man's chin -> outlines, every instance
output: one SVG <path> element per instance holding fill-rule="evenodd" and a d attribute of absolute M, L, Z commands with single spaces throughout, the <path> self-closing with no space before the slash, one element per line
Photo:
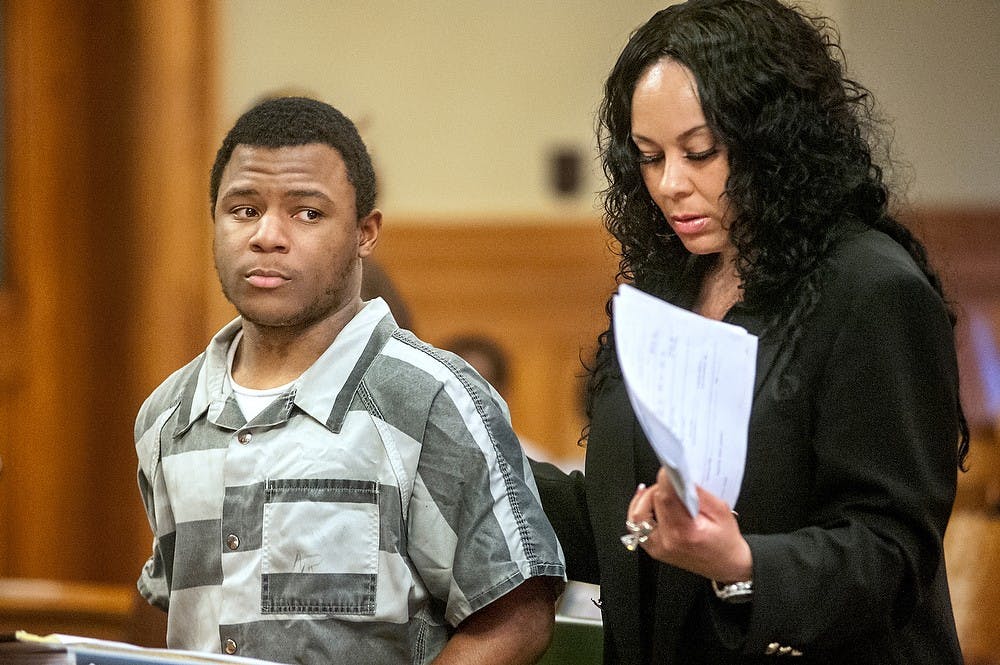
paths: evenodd
<path fill-rule="evenodd" d="M 251 324 L 257 327 L 264 328 L 286 329 L 301 326 L 303 322 L 297 317 L 288 313 L 272 312 L 263 312 L 256 310 L 243 309 L 237 308 L 237 312 L 243 320 L 245 324 Z"/>

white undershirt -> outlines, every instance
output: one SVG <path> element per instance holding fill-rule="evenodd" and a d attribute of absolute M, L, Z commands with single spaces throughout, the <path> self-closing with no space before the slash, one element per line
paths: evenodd
<path fill-rule="evenodd" d="M 235 336 L 229 347 L 227 357 L 227 380 L 232 388 L 238 404 L 247 421 L 251 421 L 280 395 L 288 391 L 296 381 L 294 380 L 283 385 L 271 388 L 261 389 L 254 389 L 242 386 L 235 381 L 232 375 L 232 367 L 236 352 L 244 332 L 240 330 Z"/>

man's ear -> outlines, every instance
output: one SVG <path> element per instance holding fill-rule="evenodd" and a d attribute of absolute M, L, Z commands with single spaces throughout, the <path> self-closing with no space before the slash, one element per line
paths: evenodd
<path fill-rule="evenodd" d="M 382 221 L 382 214 L 380 210 L 376 208 L 358 222 L 359 235 L 358 236 L 359 241 L 358 256 L 364 258 L 371 255 L 377 244 L 378 237 L 380 233 Z"/>

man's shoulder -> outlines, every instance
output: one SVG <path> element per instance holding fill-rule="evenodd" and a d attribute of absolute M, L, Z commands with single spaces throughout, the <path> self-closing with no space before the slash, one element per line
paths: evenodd
<path fill-rule="evenodd" d="M 364 380 L 367 390 L 395 409 L 411 409 L 428 410 L 435 399 L 449 395 L 451 400 L 461 395 L 466 395 L 478 402 L 485 401 L 490 391 L 488 385 L 465 360 L 453 353 L 436 347 L 423 341 L 411 332 L 404 329 L 397 329 L 366 370 Z"/>
<path fill-rule="evenodd" d="M 202 353 L 180 368 L 175 371 L 156 388 L 146 399 L 140 408 L 136 421 L 135 427 L 137 436 L 144 431 L 164 412 L 172 408 L 186 398 L 190 399 L 205 359 L 205 353 Z"/>
<path fill-rule="evenodd" d="M 366 372 L 365 379 L 370 382 L 377 382 L 397 388 L 410 389 L 414 387 L 413 380 L 419 385 L 434 384 L 436 390 L 446 383 L 456 380 L 466 363 L 452 353 L 445 351 L 425 342 L 409 331 L 401 328 L 395 330 Z M 419 377 L 426 377 L 423 381 Z"/>

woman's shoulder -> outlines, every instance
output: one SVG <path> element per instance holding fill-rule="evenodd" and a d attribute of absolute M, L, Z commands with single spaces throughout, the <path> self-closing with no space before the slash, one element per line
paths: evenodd
<path fill-rule="evenodd" d="M 839 233 L 828 256 L 827 264 L 843 273 L 849 274 L 860 272 L 877 275 L 908 274 L 923 275 L 905 248 L 882 231 L 873 228 L 861 226 L 849 226 Z"/>
<path fill-rule="evenodd" d="M 890 282 L 913 282 L 925 284 L 928 288 L 932 288 L 925 274 L 903 246 L 881 231 L 866 227 L 849 229 L 840 235 L 823 264 L 827 279 L 832 285 L 868 289 L 877 283 Z"/>
<path fill-rule="evenodd" d="M 940 295 L 906 249 L 883 232 L 870 228 L 860 228 L 842 234 L 828 255 L 821 268 L 820 290 L 826 303 L 839 302 L 846 307 L 878 308 L 886 300 L 907 300 L 914 306 L 922 306 L 945 310 L 945 305 Z"/>

